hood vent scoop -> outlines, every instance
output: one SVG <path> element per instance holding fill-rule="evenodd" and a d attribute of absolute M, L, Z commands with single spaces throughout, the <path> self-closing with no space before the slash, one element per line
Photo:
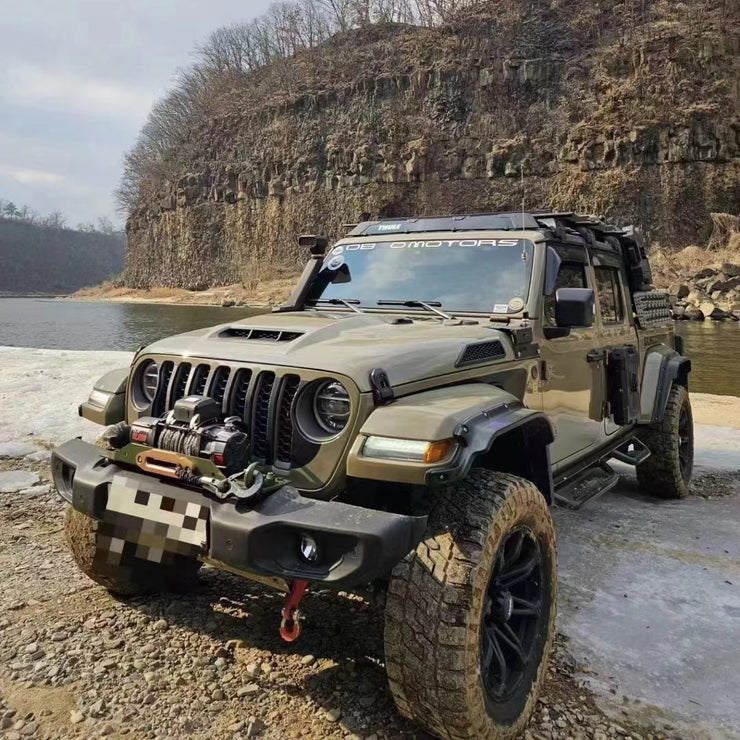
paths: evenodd
<path fill-rule="evenodd" d="M 234 327 L 229 327 L 220 331 L 218 335 L 221 338 L 231 338 L 249 340 L 258 340 L 272 342 L 290 342 L 304 335 L 300 332 L 267 329 Z"/>
<path fill-rule="evenodd" d="M 498 340 L 491 340 L 467 345 L 462 352 L 455 364 L 456 367 L 504 358 L 506 355 L 506 351 L 502 343 Z"/>

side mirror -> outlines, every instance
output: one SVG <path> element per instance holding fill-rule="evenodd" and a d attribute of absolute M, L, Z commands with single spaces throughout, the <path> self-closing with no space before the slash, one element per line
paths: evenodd
<path fill-rule="evenodd" d="M 584 288 L 561 288 L 556 291 L 555 317 L 557 326 L 566 328 L 577 327 L 592 327 L 595 317 L 595 299 L 593 290 Z"/>

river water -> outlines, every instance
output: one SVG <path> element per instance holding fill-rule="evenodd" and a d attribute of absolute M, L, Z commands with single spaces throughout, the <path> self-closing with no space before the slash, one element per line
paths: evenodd
<path fill-rule="evenodd" d="M 0 345 L 81 350 L 123 350 L 132 351 L 161 337 L 234 320 L 270 311 L 264 308 L 222 308 L 218 307 L 125 303 L 96 303 L 30 298 L 0 298 Z M 685 337 L 687 354 L 693 359 L 691 386 L 695 392 L 740 396 L 740 322 L 682 322 L 677 324 L 678 332 Z"/>

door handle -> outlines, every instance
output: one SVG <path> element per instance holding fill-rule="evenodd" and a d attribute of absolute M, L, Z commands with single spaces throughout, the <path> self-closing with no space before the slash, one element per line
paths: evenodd
<path fill-rule="evenodd" d="M 586 358 L 588 363 L 595 363 L 603 361 L 606 359 L 606 351 L 602 349 L 595 349 L 587 352 Z"/>

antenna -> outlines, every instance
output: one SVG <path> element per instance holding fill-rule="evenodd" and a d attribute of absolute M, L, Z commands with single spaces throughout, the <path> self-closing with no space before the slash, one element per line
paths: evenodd
<path fill-rule="evenodd" d="M 524 168 L 524 160 L 520 164 L 521 185 L 522 195 L 522 218 L 521 223 L 522 231 L 526 230 L 524 226 L 525 204 L 525 191 Z"/>

